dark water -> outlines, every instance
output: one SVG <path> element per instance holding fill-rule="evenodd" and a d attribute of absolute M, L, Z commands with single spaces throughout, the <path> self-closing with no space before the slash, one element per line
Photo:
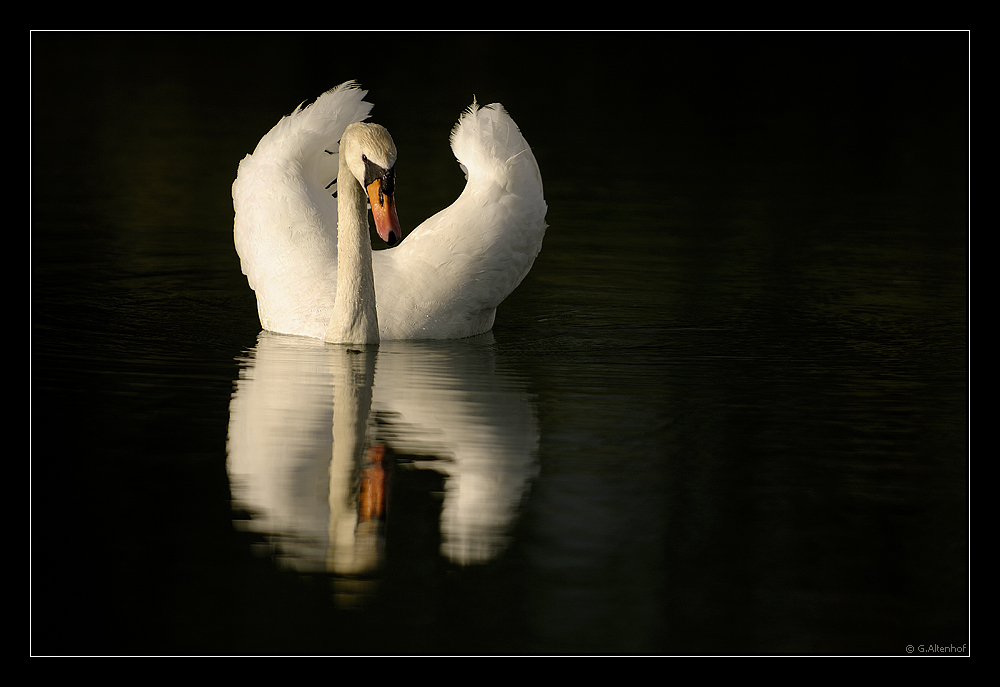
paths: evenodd
<path fill-rule="evenodd" d="M 967 647 L 968 639 L 968 47 L 966 34 L 42 34 L 32 34 L 31 403 L 31 641 L 34 654 L 906 654 L 906 647 Z M 457 197 L 464 180 L 447 147 L 447 133 L 471 99 L 503 102 L 533 147 L 545 182 L 549 231 L 532 273 L 500 309 L 493 334 L 466 341 L 386 346 L 364 355 L 263 334 L 233 246 L 230 188 L 239 161 L 275 122 L 300 102 L 352 77 L 361 81 L 400 151 L 397 192 L 401 224 L 410 228 Z M 389 514 L 361 553 L 334 555 L 334 399 L 349 372 L 360 393 L 347 402 L 364 416 L 364 440 L 388 447 Z M 375 563 L 351 575 L 328 562 L 364 558 Z M 357 492 L 361 474 L 347 466 L 344 483 Z"/>

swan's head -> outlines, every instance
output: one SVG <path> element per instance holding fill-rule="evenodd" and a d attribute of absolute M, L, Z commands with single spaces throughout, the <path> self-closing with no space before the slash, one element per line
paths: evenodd
<path fill-rule="evenodd" d="M 359 122 L 349 125 L 342 138 L 340 151 L 352 174 L 365 189 L 368 195 L 377 232 L 384 242 L 391 247 L 401 240 L 401 231 L 394 204 L 394 169 L 397 155 L 395 145 L 387 130 L 378 124 Z"/>

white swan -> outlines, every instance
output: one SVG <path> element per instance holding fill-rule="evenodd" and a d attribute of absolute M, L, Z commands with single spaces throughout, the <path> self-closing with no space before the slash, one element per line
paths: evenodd
<path fill-rule="evenodd" d="M 546 208 L 538 164 L 516 125 L 498 103 L 482 108 L 475 103 L 463 114 L 451 134 L 451 148 L 467 175 L 466 187 L 456 202 L 419 225 L 396 248 L 371 253 L 364 186 L 375 210 L 376 227 L 391 246 L 400 236 L 391 194 L 396 150 L 386 131 L 376 125 L 348 126 L 367 118 L 372 106 L 362 100 L 366 93 L 349 81 L 281 120 L 240 164 L 233 190 L 235 217 L 234 236 L 243 271 L 256 294 L 261 325 L 268 331 L 314 337 L 340 343 L 375 343 L 380 340 L 461 338 L 482 333 L 492 328 L 497 307 L 527 275 L 542 245 Z"/>

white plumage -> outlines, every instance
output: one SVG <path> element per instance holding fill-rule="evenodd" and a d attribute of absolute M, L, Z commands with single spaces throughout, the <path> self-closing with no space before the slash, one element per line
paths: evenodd
<path fill-rule="evenodd" d="M 516 125 L 499 104 L 480 108 L 474 101 L 450 134 L 453 152 L 467 174 L 466 188 L 454 203 L 416 227 L 396 248 L 374 252 L 372 259 L 379 333 L 381 340 L 459 338 L 483 333 L 492 327 L 497 307 L 527 275 L 542 245 L 546 211 L 541 178 L 535 158 Z M 322 95 L 315 102 L 283 118 L 241 163 L 233 189 L 236 247 L 251 288 L 256 292 L 261 325 L 268 331 L 325 338 L 336 298 L 338 261 L 337 245 L 338 207 L 332 192 L 341 184 L 354 182 L 343 178 L 328 188 L 338 173 L 338 142 L 349 124 L 368 118 L 372 106 L 362 100 L 366 93 L 350 81 Z"/>

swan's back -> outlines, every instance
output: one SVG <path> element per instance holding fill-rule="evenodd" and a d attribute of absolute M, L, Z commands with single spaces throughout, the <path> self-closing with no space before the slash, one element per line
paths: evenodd
<path fill-rule="evenodd" d="M 336 186 L 327 187 L 338 175 L 338 142 L 347 126 L 368 117 L 372 105 L 362 100 L 367 93 L 349 82 L 327 92 L 306 107 L 301 106 L 280 121 L 241 162 L 232 190 L 235 213 L 234 237 L 243 272 L 256 293 L 261 324 L 267 330 L 322 338 L 335 300 L 337 261 L 337 206 L 332 194 Z"/>
<path fill-rule="evenodd" d="M 461 117 L 451 134 L 452 150 L 467 176 L 466 187 L 456 202 L 421 224 L 395 249 L 375 253 L 374 262 L 381 339 L 456 338 L 484 333 L 492 327 L 496 308 L 526 276 L 541 248 L 545 227 L 546 206 L 540 173 L 535 158 L 516 124 L 499 104 L 481 107 L 474 103 Z"/>

